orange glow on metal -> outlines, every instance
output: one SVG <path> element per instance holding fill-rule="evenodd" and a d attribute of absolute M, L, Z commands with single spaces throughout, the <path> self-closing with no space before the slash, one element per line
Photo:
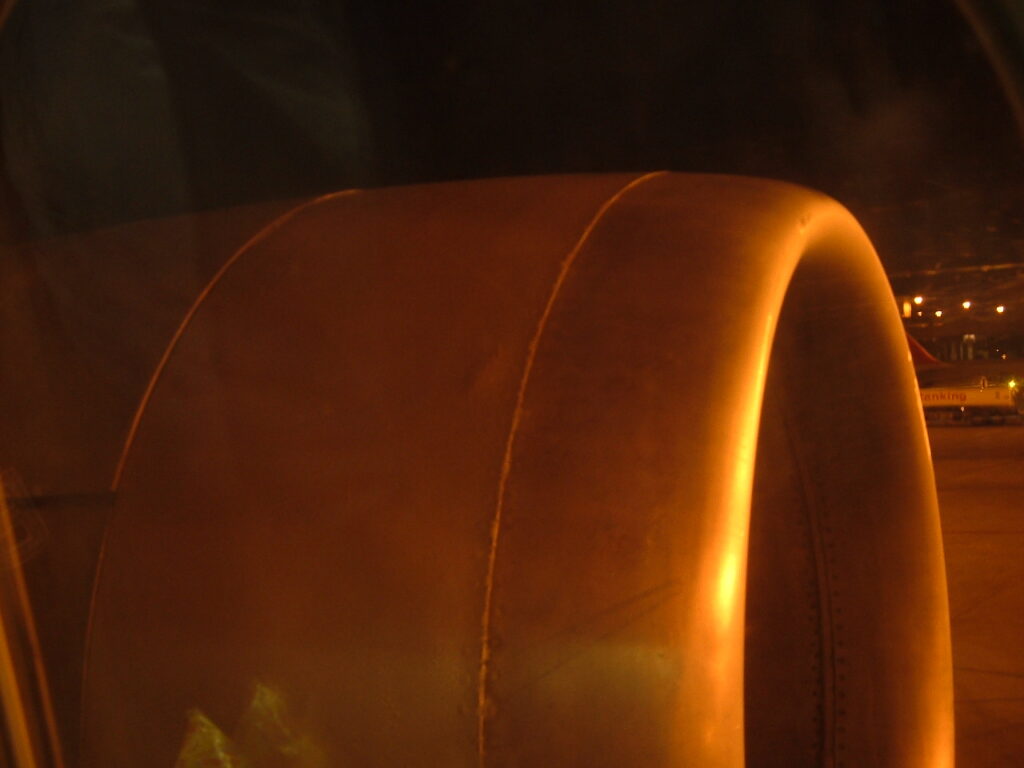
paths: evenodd
<path fill-rule="evenodd" d="M 511 456 L 522 415 L 528 383 L 540 341 L 562 286 L 577 257 L 599 222 L 618 201 L 631 190 L 664 172 L 647 173 L 633 179 L 605 201 L 592 218 L 564 260 L 528 348 L 508 435 L 499 479 L 495 511 L 491 526 L 481 625 L 481 640 L 479 666 L 477 680 L 477 755 L 479 768 L 485 768 L 487 751 L 486 734 L 488 683 L 491 658 L 491 629 L 496 561 L 506 489 L 511 467 Z"/>
<path fill-rule="evenodd" d="M 737 600 L 741 583 L 741 577 L 743 569 L 742 558 L 736 551 L 731 551 L 726 554 L 725 560 L 721 567 L 715 598 L 715 607 L 719 624 L 725 629 L 734 618 Z"/>
<path fill-rule="evenodd" d="M 395 749 L 407 758 L 393 764 L 416 762 L 417 751 L 448 738 L 433 727 L 438 713 L 449 713 L 457 730 L 444 753 L 481 767 L 502 763 L 553 764 L 608 762 L 629 765 L 629 760 L 607 760 L 607 750 L 655 755 L 662 764 L 741 765 L 744 757 L 744 668 L 748 551 L 755 473 L 780 471 L 768 450 L 758 466 L 758 443 L 769 364 L 781 310 L 791 290 L 797 310 L 833 307 L 832 294 L 809 288 L 819 283 L 801 281 L 798 265 L 850 279 L 850 287 L 869 286 L 870 302 L 856 316 L 857 323 L 876 314 L 888 318 L 885 334 L 872 335 L 873 346 L 887 351 L 877 359 L 907 374 L 877 397 L 894 415 L 917 419 L 919 440 L 897 455 L 917 459 L 928 447 L 902 329 L 891 311 L 895 300 L 861 230 L 839 205 L 813 193 L 783 185 L 739 180 L 653 174 L 619 177 L 590 196 L 572 221 L 545 254 L 542 273 L 533 272 L 536 280 L 522 286 L 503 280 L 500 291 L 516 290 L 529 299 L 507 329 L 465 345 L 466 355 L 452 357 L 457 365 L 479 363 L 477 348 L 489 349 L 496 340 L 506 342 L 515 352 L 503 366 L 493 399 L 493 424 L 482 438 L 475 411 L 467 416 L 447 377 L 408 397 L 382 397 L 372 402 L 397 417 L 405 413 L 396 403 L 439 405 L 438 418 L 409 424 L 408 450 L 395 470 L 393 449 L 384 439 L 365 464 L 372 472 L 353 473 L 339 490 L 332 487 L 333 478 L 318 480 L 317 500 L 373 492 L 370 501 L 338 509 L 347 521 L 372 529 L 374 541 L 381 539 L 378 562 L 389 563 L 386 580 L 363 579 L 368 568 L 352 569 L 351 583 L 325 578 L 317 568 L 291 570 L 264 595 L 259 594 L 268 553 L 277 546 L 269 532 L 278 530 L 279 512 L 268 502 L 253 515 L 258 523 L 248 536 L 234 537 L 233 517 L 217 502 L 223 482 L 216 460 L 194 470 L 167 434 L 177 434 L 183 423 L 201 425 L 202 410 L 190 407 L 194 383 L 204 370 L 199 341 L 190 346 L 190 337 L 204 328 L 225 332 L 225 342 L 247 343 L 251 327 L 263 328 L 262 298 L 237 295 L 238 307 L 223 299 L 234 281 L 215 287 L 230 267 L 246 275 L 246 285 L 263 285 L 278 303 L 310 299 L 335 307 L 339 297 L 297 277 L 325 273 L 340 279 L 349 273 L 340 267 L 333 238 L 342 236 L 373 205 L 395 206 L 399 221 L 419 225 L 425 213 L 409 214 L 400 192 L 368 192 L 353 200 L 336 200 L 322 216 L 297 216 L 298 208 L 260 234 L 232 256 L 189 310 L 150 382 L 117 465 L 113 484 L 120 492 L 94 599 L 85 695 L 84 745 L 91 764 L 104 765 L 106 744 L 120 740 L 116 718 L 124 701 L 148 703 L 169 699 L 164 690 L 121 674 L 127 655 L 138 654 L 133 667 L 145 671 L 160 664 L 165 649 L 144 647 L 142 640 L 178 632 L 197 653 L 217 649 L 218 660 L 230 667 L 221 677 L 233 685 L 252 680 L 254 675 L 302 680 L 310 701 L 327 708 L 340 706 L 337 691 L 363 684 L 367 695 L 351 708 L 369 712 L 364 723 L 336 718 L 346 733 L 321 733 L 325 750 L 342 751 L 353 734 L 380 747 L 400 743 Z M 246 584 L 253 584 L 253 637 L 246 634 L 248 608 L 231 606 L 235 621 L 218 616 L 195 622 L 167 618 L 208 615 L 174 575 L 153 565 L 151 542 L 167 539 L 163 515 L 137 505 L 151 503 L 178 510 L 169 488 L 196 502 L 195 517 L 212 525 L 198 534 L 206 541 L 224 542 L 224 548 L 197 555 L 188 538 L 167 542 L 168 562 L 189 562 L 189 577 L 221 583 L 225 562 L 240 569 Z M 576 363 L 573 333 L 602 344 L 603 337 L 592 332 L 594 319 L 633 334 L 580 355 L 579 360 L 599 360 L 598 377 L 581 379 L 587 386 L 571 389 L 573 398 L 598 404 L 578 412 L 590 416 L 601 411 L 609 380 L 632 381 L 636 371 L 618 355 L 597 356 L 607 349 L 620 352 L 637 339 L 652 340 L 636 360 L 658 362 L 649 375 L 660 406 L 652 410 L 650 398 L 618 393 L 630 418 L 643 425 L 632 438 L 624 438 L 625 419 L 559 420 L 544 410 L 562 397 L 566 372 Z M 440 522 L 425 514 L 417 536 L 396 528 L 396 515 L 376 515 L 378 470 L 418 473 L 424 456 L 431 458 L 441 437 L 459 446 L 451 462 L 436 467 L 439 487 L 460 486 L 469 466 L 476 479 L 464 495 L 450 497 L 460 506 Z M 254 427 L 284 474 L 279 489 L 283 495 L 301 474 L 291 470 L 294 452 L 286 449 L 301 438 L 265 422 L 261 400 L 243 397 L 230 400 L 232 423 Z M 372 344 L 351 353 L 353 364 L 330 376 L 330 393 L 350 377 L 369 395 L 386 390 L 377 378 L 394 361 L 419 352 L 393 345 Z M 409 296 L 424 294 L 438 299 L 448 271 L 466 267 L 458 258 L 441 264 L 425 259 L 409 261 L 412 278 L 395 282 L 394 311 L 404 318 Z M 666 582 L 676 590 L 629 626 L 623 637 L 603 631 L 605 611 L 633 593 Z M 572 444 L 572 459 L 599 477 L 620 466 L 614 494 L 595 493 L 571 471 L 555 473 L 536 458 L 552 438 Z M 313 517 L 310 526 L 298 526 L 292 550 L 301 553 L 300 543 L 334 553 L 361 545 L 348 539 L 347 528 L 326 517 Z M 606 511 L 615 548 L 580 551 L 550 546 L 551 541 L 576 541 L 576 525 Z M 471 311 L 428 324 L 425 350 L 449 348 L 451 328 L 476 330 L 494 302 L 482 302 Z M 273 371 L 273 387 L 302 401 L 304 366 L 322 356 L 322 344 L 299 350 L 288 370 L 286 388 Z M 324 634 L 314 640 L 318 648 L 344 648 L 347 663 L 322 675 L 308 661 L 309 626 Z M 607 723 L 617 723 L 623 711 L 633 717 L 637 700 L 654 701 L 650 729 L 639 734 L 609 733 Z M 371 256 L 373 264 L 408 252 L 409 240 L 403 233 L 378 254 L 376 233 L 367 245 L 354 240 L 352 263 Z M 174 611 L 133 611 L 139 600 L 152 602 L 154 592 L 123 589 L 126 581 L 145 577 L 174 605 Z M 724 247 L 706 223 L 699 201 L 722 199 L 723 209 L 738 225 L 715 224 L 728 238 Z M 693 381 L 692 369 L 675 358 L 680 339 L 694 341 L 693 356 L 710 361 L 707 381 Z M 315 321 L 336 330 L 361 319 L 379 321 L 378 305 L 347 317 L 326 311 Z M 438 551 L 465 565 L 460 578 L 432 579 Z M 207 676 L 189 668 L 165 677 L 168 687 L 205 686 Z M 680 259 L 686 252 L 674 245 L 676 239 L 695 252 L 722 252 L 729 269 L 700 260 Z M 237 483 L 234 510 L 248 510 L 262 485 Z M 274 282 L 279 253 L 294 255 L 296 281 Z M 273 357 L 263 356 L 244 386 L 261 393 Z M 622 274 L 637 279 L 624 294 L 625 315 L 608 310 Z M 937 630 L 928 635 L 941 647 L 928 654 L 915 639 L 911 655 L 893 653 L 891 658 L 941 658 L 942 633 Z M 265 348 L 292 352 L 297 325 L 290 325 Z M 329 433 L 319 447 L 334 465 L 335 448 L 347 445 L 347 434 Z M 354 603 L 325 618 L 314 606 L 337 603 L 337 594 L 352 595 Z M 537 181 L 538 188 L 571 193 L 584 181 L 565 179 L 554 182 Z M 380 654 L 381 639 L 408 658 L 410 670 L 398 669 L 394 658 Z M 927 700 L 938 712 L 948 705 L 940 686 L 929 684 Z M 549 236 L 518 240 L 512 242 L 519 252 L 531 252 L 536 244 L 547 246 Z M 262 478 L 270 459 L 244 465 L 245 478 Z M 514 231 L 538 229 L 536 222 L 557 223 L 562 212 L 555 210 Z M 950 755 L 951 734 L 935 734 L 935 753 Z M 779 338 L 782 364 L 790 367 L 788 324 Z M 169 390 L 154 386 L 166 367 L 162 382 L 184 386 L 182 397 L 168 397 Z M 451 247 L 438 226 L 439 252 L 470 253 L 472 249 Z M 461 194 L 467 184 L 438 188 L 438 208 L 453 191 Z M 529 760 L 539 748 L 559 754 L 562 760 Z M 261 618 L 284 614 L 287 620 L 267 630 Z M 453 284 L 461 291 L 478 290 L 477 277 Z M 370 376 L 359 362 L 373 361 L 381 359 L 381 370 Z M 377 283 L 391 287 L 394 275 L 367 273 Z M 714 389 L 718 408 L 703 411 L 708 389 Z M 706 331 L 707 311 L 718 312 L 716 332 Z M 692 282 L 701 288 L 688 300 L 678 287 Z M 548 610 L 535 611 L 536 605 L 561 590 Z M 606 460 L 626 440 L 621 464 Z M 908 673 L 909 687 L 922 685 L 918 668 Z M 364 624 L 373 628 L 353 641 L 351 654 L 346 645 Z M 836 310 L 836 318 L 844 329 L 855 319 Z M 565 519 L 556 539 L 549 538 L 556 517 Z M 819 482 L 827 490 L 835 490 L 833 477 L 826 473 Z M 246 643 L 254 653 L 234 653 L 234 643 Z M 852 455 L 845 439 L 830 447 Z M 869 602 L 873 595 L 852 595 L 855 605 Z M 143 409 L 151 398 L 156 415 L 144 416 Z M 452 228 L 456 232 L 464 214 L 452 214 Z M 504 195 L 494 195 L 501 212 L 507 208 Z M 831 439 L 812 432 L 813 446 Z M 424 351 L 420 369 L 435 364 Z M 414 599 L 423 602 L 423 610 L 408 610 Z M 824 383 L 841 387 L 840 373 Z M 928 748 L 931 732 L 914 747 Z M 923 713 L 910 713 L 922 723 L 931 722 Z M 274 668 L 255 672 L 254 661 Z M 197 310 L 209 296 L 210 312 Z M 527 692 L 525 681 L 544 685 Z M 404 495 L 394 502 L 396 510 L 406 504 Z M 579 584 L 564 576 L 582 573 Z M 569 717 L 548 717 L 557 708 Z M 166 482 L 184 473 L 184 483 Z M 187 699 L 210 708 L 199 696 Z M 570 632 L 565 635 L 562 625 L 571 619 Z M 744 306 L 744 313 L 731 312 L 734 306 Z M 130 624 L 132 637 L 119 628 Z M 551 504 L 526 503 L 539 498 Z M 581 621 L 570 615 L 579 608 Z M 637 479 L 650 487 L 637 489 Z M 795 430 L 807 426 L 796 419 Z M 368 651 L 365 663 L 357 654 Z M 150 458 L 167 457 L 166 464 Z M 369 726 L 379 730 L 367 737 Z M 449 401 L 459 404 L 449 412 Z"/>
<path fill-rule="evenodd" d="M 158 381 L 167 365 L 169 359 L 196 313 L 212 291 L 239 259 L 270 237 L 299 214 L 328 200 L 359 193 L 359 189 L 349 189 L 323 195 L 300 204 L 282 214 L 255 234 L 228 259 L 213 276 L 189 308 L 169 342 L 149 381 L 134 415 L 110 485 L 111 492 L 118 489 L 126 460 L 136 436 L 141 420 Z"/>
<path fill-rule="evenodd" d="M 776 314 L 766 313 L 756 354 L 757 365 L 754 374 L 755 387 L 745 412 L 738 420 L 734 432 L 737 437 L 731 486 L 728 491 L 729 495 L 725 508 L 729 512 L 724 540 L 727 549 L 719 554 L 717 565 L 718 571 L 714 599 L 715 625 L 723 636 L 730 632 L 742 615 L 745 592 L 746 557 L 749 526 L 749 515 L 756 459 L 756 452 L 760 415 L 760 406 L 764 391 L 773 337 L 776 325 Z"/>
<path fill-rule="evenodd" d="M 6 725 L 5 736 L 11 740 L 7 746 L 14 761 L 12 768 L 64 768 L 49 694 L 49 690 L 27 591 L 24 581 L 14 530 L 6 501 L 6 492 L 0 484 L 0 597 L 0 704 Z"/>

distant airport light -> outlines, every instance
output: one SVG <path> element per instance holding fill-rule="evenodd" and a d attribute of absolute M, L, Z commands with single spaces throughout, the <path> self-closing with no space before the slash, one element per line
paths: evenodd
<path fill-rule="evenodd" d="M 1017 387 L 1017 383 L 1015 379 L 1011 379 L 1008 383 L 1008 387 L 1012 389 L 1014 389 Z M 1005 360 L 1005 354 L 1003 357 L 1004 357 Z"/>
<path fill-rule="evenodd" d="M 922 304 L 924 300 L 923 296 L 919 295 L 913 297 L 913 303 L 916 305 L 920 305 Z"/>
<path fill-rule="evenodd" d="M 996 306 L 995 311 L 1000 314 L 1004 313 L 1005 311 L 1005 306 L 1003 305 L 1000 305 Z"/>
<path fill-rule="evenodd" d="M 966 310 L 971 308 L 972 304 L 972 302 L 968 300 L 966 300 L 962 302 L 962 307 Z"/>
<path fill-rule="evenodd" d="M 943 313 L 943 311 L 941 310 L 936 310 L 934 314 L 935 314 L 936 317 L 942 317 Z"/>
<path fill-rule="evenodd" d="M 919 317 L 923 316 L 923 312 L 921 311 L 919 311 L 915 314 Z"/>

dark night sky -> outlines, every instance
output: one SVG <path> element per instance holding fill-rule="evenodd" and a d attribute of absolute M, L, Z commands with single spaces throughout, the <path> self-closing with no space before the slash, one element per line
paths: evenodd
<path fill-rule="evenodd" d="M 85 0 L 73 12 L 46 10 L 49 3 L 20 3 L 0 42 L 0 77 L 8 176 L 38 229 L 53 232 L 87 229 L 133 218 L 317 193 L 330 189 L 515 174 L 660 169 L 749 174 L 796 181 L 831 193 L 859 216 L 891 270 L 1024 259 L 1024 158 L 1009 108 L 978 42 L 951 0 L 778 0 L 774 2 L 613 0 L 583 5 L 548 0 L 365 0 L 282 3 L 272 0 L 105 0 L 106 12 L 90 14 Z"/>
<path fill-rule="evenodd" d="M 383 175 L 400 181 L 526 173 L 663 168 L 758 175 L 802 182 L 834 195 L 854 210 L 874 237 L 884 260 L 893 267 L 910 268 L 968 260 L 1024 260 L 1021 187 L 1022 153 L 1010 110 L 980 47 L 953 3 L 804 0 L 770 3 L 682 3 L 665 0 L 597 3 L 585 16 L 555 2 L 451 3 L 414 14 L 393 13 L 376 31 L 406 42 L 395 64 L 399 85 L 388 95 L 397 105 L 405 143 L 391 151 L 383 130 L 383 158 L 400 158 Z"/>

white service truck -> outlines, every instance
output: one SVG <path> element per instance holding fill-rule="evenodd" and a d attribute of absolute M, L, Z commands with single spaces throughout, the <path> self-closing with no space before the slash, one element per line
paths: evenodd
<path fill-rule="evenodd" d="M 1020 398 L 1017 381 L 1011 380 L 1005 384 L 991 384 L 986 377 L 981 377 L 977 382 L 965 385 L 920 387 L 920 393 L 926 421 L 931 424 L 1022 424 L 1021 408 L 1024 404 Z"/>

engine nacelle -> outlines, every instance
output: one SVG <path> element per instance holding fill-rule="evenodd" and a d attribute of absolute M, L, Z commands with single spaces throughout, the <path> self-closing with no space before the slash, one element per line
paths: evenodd
<path fill-rule="evenodd" d="M 493 180 L 330 195 L 288 211 L 227 261 L 189 309 L 146 389 L 115 472 L 113 511 L 98 572 L 84 678 L 81 764 L 106 768 L 173 764 L 183 745 L 186 712 L 198 708 L 243 750 L 255 748 L 247 711 L 255 691 L 272 691 L 310 765 L 581 766 L 952 766 L 952 676 L 943 556 L 927 440 L 906 343 L 882 268 L 857 222 L 832 199 L 788 184 L 730 177 L 651 174 Z"/>

